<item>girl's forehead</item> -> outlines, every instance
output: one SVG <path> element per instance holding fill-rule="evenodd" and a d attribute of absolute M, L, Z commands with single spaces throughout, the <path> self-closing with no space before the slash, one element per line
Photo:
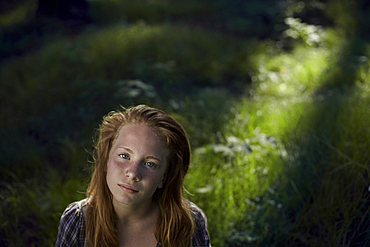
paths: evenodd
<path fill-rule="evenodd" d="M 116 138 L 113 143 L 112 148 L 116 148 L 118 146 L 124 145 L 134 149 L 138 148 L 156 152 L 160 152 L 160 150 L 164 151 L 168 157 L 168 148 L 166 140 L 163 136 L 158 134 L 151 126 L 143 124 L 127 124 L 120 129 L 118 134 Z"/>
<path fill-rule="evenodd" d="M 114 141 L 118 139 L 122 134 L 127 134 L 127 132 L 129 132 L 129 133 L 133 131 L 140 132 L 144 132 L 149 133 L 158 138 L 162 140 L 166 143 L 166 146 L 168 146 L 168 140 L 164 134 L 158 129 L 145 123 L 128 123 L 123 125 L 118 129 Z M 129 131 L 125 131 L 127 129 L 129 129 Z"/>

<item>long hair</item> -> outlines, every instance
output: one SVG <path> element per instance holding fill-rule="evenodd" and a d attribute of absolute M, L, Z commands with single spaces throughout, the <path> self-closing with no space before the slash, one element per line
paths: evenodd
<path fill-rule="evenodd" d="M 156 134 L 165 139 L 168 148 L 170 152 L 165 177 L 164 186 L 160 189 L 157 188 L 153 196 L 153 200 L 157 202 L 159 206 L 159 213 L 154 232 L 156 239 L 166 247 L 183 247 L 191 245 L 192 237 L 195 230 L 195 222 L 188 203 L 183 197 L 184 190 L 183 185 L 184 178 L 188 170 L 190 162 L 190 145 L 185 131 L 179 123 L 163 111 L 143 105 L 142 105 L 119 111 L 114 111 L 105 116 L 99 130 L 99 135 L 95 149 L 94 157 L 95 167 L 90 184 L 87 190 L 87 195 L 89 202 L 86 214 L 86 240 L 88 246 L 118 246 L 117 232 L 115 226 L 116 217 L 114 212 L 111 193 L 108 187 L 106 179 L 106 174 L 109 153 L 114 141 L 117 137 L 120 130 L 125 124 L 145 124 L 151 127 Z"/>

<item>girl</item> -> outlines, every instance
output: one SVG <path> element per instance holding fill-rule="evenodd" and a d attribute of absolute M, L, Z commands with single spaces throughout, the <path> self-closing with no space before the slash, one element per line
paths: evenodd
<path fill-rule="evenodd" d="M 87 193 L 87 198 L 81 201 L 70 204 L 62 215 L 55 246 L 123 246 L 128 247 L 132 246 L 159 247 L 211 246 L 207 229 L 207 221 L 203 212 L 194 204 L 183 198 L 183 181 L 189 167 L 190 159 L 190 148 L 188 139 L 184 130 L 179 123 L 163 111 L 143 105 L 139 105 L 123 111 L 112 112 L 105 116 L 100 127 L 99 138 L 94 153 L 95 169 Z"/>

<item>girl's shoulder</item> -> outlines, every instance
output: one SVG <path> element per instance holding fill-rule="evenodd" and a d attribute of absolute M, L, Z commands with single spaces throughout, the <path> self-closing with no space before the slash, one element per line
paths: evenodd
<path fill-rule="evenodd" d="M 64 211 L 61 217 L 60 224 L 58 230 L 58 234 L 55 246 L 70 246 L 74 245 L 83 246 L 85 242 L 85 213 L 88 202 L 87 198 L 83 200 L 71 203 Z"/>
<path fill-rule="evenodd" d="M 211 246 L 210 243 L 210 239 L 209 234 L 207 228 L 207 219 L 205 214 L 202 209 L 200 209 L 197 205 L 192 202 L 189 201 L 190 207 L 195 219 L 196 227 L 195 231 L 193 235 L 193 241 L 192 245 L 195 246 Z"/>
<path fill-rule="evenodd" d="M 68 206 L 65 210 L 62 216 L 72 214 L 77 214 L 79 215 L 82 211 L 82 215 L 85 212 L 87 204 L 88 204 L 88 198 L 86 198 L 84 199 L 79 201 L 73 202 L 69 205 Z"/>
<path fill-rule="evenodd" d="M 205 214 L 202 209 L 197 206 L 197 205 L 190 201 L 188 201 L 192 212 L 195 216 L 197 221 L 198 220 L 199 220 L 203 222 L 206 227 L 207 225 L 207 219 Z"/>

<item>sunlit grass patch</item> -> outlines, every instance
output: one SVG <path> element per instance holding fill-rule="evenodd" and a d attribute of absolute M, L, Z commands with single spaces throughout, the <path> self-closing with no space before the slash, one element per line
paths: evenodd
<path fill-rule="evenodd" d="M 264 216 L 258 214 L 251 211 L 250 218 L 257 222 L 261 220 L 266 228 L 272 230 L 263 232 L 263 228 L 243 227 L 238 236 L 257 236 L 258 239 L 244 238 L 249 243 L 259 244 L 259 246 L 278 246 L 288 240 L 287 245 L 328 246 L 349 246 L 354 243 L 361 245 L 370 239 L 367 229 L 368 191 L 369 161 L 369 131 L 367 126 L 370 120 L 369 96 L 367 90 L 368 82 L 362 79 L 368 75 L 368 63 L 363 63 L 357 74 L 357 82 L 348 81 L 348 86 L 352 83 L 358 87 L 333 88 L 320 95 L 312 94 L 318 87 L 300 101 L 295 97 L 288 97 L 282 98 L 266 96 L 263 91 L 256 90 L 255 97 L 258 101 L 254 104 L 249 101 L 249 108 L 256 113 L 255 107 L 259 104 L 260 121 L 253 122 L 254 118 L 247 114 L 246 121 L 255 126 L 260 125 L 261 130 L 276 132 L 283 142 L 287 153 L 284 161 L 284 170 L 276 181 L 281 185 L 275 195 L 280 199 L 283 210 L 279 219 L 275 213 L 276 221 L 271 220 L 274 216 L 266 203 L 262 205 L 269 214 Z M 262 106 L 270 103 L 276 113 L 267 111 L 267 117 L 263 118 L 266 111 Z M 340 64 L 334 62 L 329 64 L 340 71 Z M 325 85 L 327 77 L 323 76 L 320 82 Z M 276 127 L 271 128 L 272 118 Z M 287 112 L 291 112 L 293 117 L 289 118 Z M 258 237 L 262 237 L 263 241 L 259 242 Z M 282 104 L 287 107 L 281 109 Z"/>
<path fill-rule="evenodd" d="M 290 51 L 285 51 L 279 48 L 277 44 L 267 42 L 259 47 L 259 52 L 254 53 L 250 58 L 250 63 L 253 68 L 251 72 L 253 86 L 250 93 L 255 94 L 259 97 L 263 96 L 283 99 L 292 98 L 296 101 L 307 101 L 316 90 L 323 86 L 338 67 L 338 59 L 343 48 L 346 43 L 343 38 L 343 34 L 332 29 L 322 30 L 322 43 L 319 45 L 310 45 L 300 42 L 294 43 L 294 48 Z M 284 43 L 289 41 L 280 41 Z"/>
<path fill-rule="evenodd" d="M 340 87 L 323 90 L 329 78 L 335 80 L 338 75 L 335 71 L 341 69 L 342 64 L 338 62 L 340 49 L 344 47 L 342 41 L 329 49 L 325 46 L 320 47 L 298 46 L 290 53 L 278 53 L 272 49 L 271 53 L 254 53 L 251 62 L 253 69 L 252 80 L 255 84 L 249 90 L 250 96 L 235 103 L 231 109 L 232 115 L 230 121 L 221 129 L 215 142 L 195 150 L 192 163 L 193 167 L 186 182 L 187 189 L 195 195 L 190 197 L 204 208 L 211 222 L 218 222 L 209 226 L 215 244 L 266 246 L 280 246 L 285 243 L 292 244 L 299 243 L 311 246 L 320 245 L 321 235 L 314 229 L 317 224 L 325 230 L 325 242 L 329 245 L 348 244 L 352 238 L 358 241 L 358 236 L 361 232 L 351 233 L 355 224 L 366 218 L 366 203 L 362 201 L 367 198 L 365 194 L 369 160 L 368 149 L 368 129 L 364 124 L 369 122 L 368 94 L 361 90 L 367 88 L 368 65 L 363 62 L 358 73 L 357 87 L 343 91 Z M 342 200 L 349 195 L 353 201 Z M 358 189 L 351 197 L 351 192 L 354 188 Z M 363 208 L 356 214 L 357 207 Z M 366 224 L 361 224 L 362 232 Z"/>
<path fill-rule="evenodd" d="M 316 48 L 304 46 L 299 46 L 291 53 L 283 53 L 274 55 L 271 57 L 267 54 L 261 54 L 260 56 L 256 56 L 255 65 L 257 66 L 255 74 L 251 79 L 258 84 L 254 89 L 259 94 L 260 94 L 272 97 L 294 97 L 298 98 L 305 97 L 310 94 L 321 85 L 323 75 L 330 64 L 329 59 L 333 56 L 333 51 L 325 47 Z"/>
<path fill-rule="evenodd" d="M 240 139 L 234 136 L 228 136 L 224 142 L 208 145 L 195 149 L 191 167 L 186 182 L 186 189 L 194 195 L 189 197 L 206 211 L 209 222 L 208 227 L 212 237 L 212 244 L 222 246 L 226 244 L 225 240 L 230 239 L 236 224 L 245 214 L 245 212 L 257 209 L 253 203 L 248 203 L 253 199 L 258 200 L 258 196 L 265 192 L 272 184 L 276 177 L 283 168 L 275 163 L 279 158 L 279 147 L 277 143 L 263 134 L 258 133 L 249 139 Z"/>
<path fill-rule="evenodd" d="M 289 135 L 296 134 L 297 128 L 302 131 L 301 117 L 309 112 L 313 112 L 314 107 L 306 102 L 295 102 L 291 100 L 279 100 L 266 97 L 255 99 L 246 98 L 234 107 L 232 111 L 233 115 L 230 120 L 221 131 L 219 143 L 210 144 L 195 150 L 192 163 L 193 167 L 187 181 L 187 189 L 196 196 L 190 197 L 201 205 L 206 210 L 211 222 L 218 222 L 209 226 L 214 239 L 214 244 L 238 243 L 243 244 L 265 244 L 274 227 L 282 227 L 285 223 L 279 226 L 276 222 L 281 216 L 282 210 L 291 206 L 286 199 L 288 195 L 281 194 L 277 181 L 284 177 L 283 171 L 289 168 L 286 163 L 294 163 L 299 154 L 292 155 L 291 150 L 286 150 L 285 142 L 289 141 Z M 309 123 L 305 123 L 305 128 L 308 128 Z"/>
<path fill-rule="evenodd" d="M 309 109 L 305 103 L 271 99 L 267 97 L 261 97 L 257 99 L 246 98 L 234 104 L 230 109 L 232 114 L 229 120 L 219 132 L 214 142 L 194 150 L 191 170 L 186 181 L 186 189 L 195 195 L 189 197 L 200 205 L 206 212 L 209 219 L 209 228 L 211 233 L 213 244 L 222 246 L 229 243 L 253 244 L 261 243 L 268 233 L 272 217 L 278 218 L 281 210 L 286 207 L 284 197 L 279 197 L 277 193 L 276 181 L 282 174 L 286 165 L 286 160 L 290 159 L 284 145 L 287 133 L 293 132 L 299 124 L 300 117 Z M 253 224 L 264 224 L 257 227 Z M 262 227 L 267 227 L 264 231 Z"/>
<path fill-rule="evenodd" d="M 302 115 L 307 112 L 312 111 L 312 107 L 306 102 L 297 101 L 293 98 L 289 98 L 283 99 L 279 98 L 254 95 L 254 97 L 243 99 L 239 106 L 238 110 L 235 116 L 226 128 L 228 132 L 233 134 L 242 138 L 248 138 L 256 133 L 263 133 L 274 136 L 274 138 L 280 138 L 287 133 L 295 129 L 300 123 Z"/>
<path fill-rule="evenodd" d="M 238 109 L 235 116 L 225 129 L 224 135 L 237 136 L 246 145 L 262 159 L 251 159 L 252 154 L 245 154 L 242 164 L 237 158 L 234 164 L 246 167 L 256 165 L 262 172 L 266 163 L 271 165 L 267 167 L 272 177 L 256 176 L 258 182 L 254 180 L 255 174 L 247 169 L 233 169 L 235 176 L 229 179 L 227 172 L 230 168 L 221 158 L 209 159 L 212 166 L 219 167 L 225 166 L 229 169 L 219 174 L 231 186 L 223 185 L 222 190 L 226 192 L 219 197 L 213 194 L 217 187 L 209 187 L 209 198 L 198 200 L 203 201 L 213 200 L 220 208 L 224 199 L 234 206 L 233 213 L 229 213 L 227 205 L 221 210 L 223 218 L 217 217 L 225 223 L 220 224 L 226 228 L 226 215 L 232 218 L 234 211 L 238 212 L 239 218 L 228 231 L 224 238 L 232 244 L 252 244 L 256 246 L 280 246 L 285 243 L 289 246 L 299 243 L 310 246 L 323 245 L 334 245 L 349 246 L 354 241 L 369 240 L 369 233 L 365 232 L 369 197 L 368 192 L 368 182 L 370 157 L 368 151 L 370 147 L 368 125 L 370 113 L 368 96 L 360 98 L 361 90 L 357 89 L 353 94 L 339 93 L 323 99 L 314 98 L 310 101 L 298 102 L 291 100 L 279 100 L 271 101 L 266 97 L 262 97 L 257 100 L 245 100 Z M 234 186 L 239 187 L 247 198 L 243 207 L 227 199 L 227 192 L 233 191 Z M 250 140 L 262 138 L 267 145 L 257 148 L 250 144 Z M 209 161 L 200 161 L 203 167 L 196 168 L 196 173 L 205 174 L 208 170 L 203 168 Z M 225 144 L 222 150 L 228 151 L 232 146 Z M 214 179 L 202 179 L 207 183 L 216 181 L 216 175 Z M 204 205 L 212 216 L 212 206 Z M 268 148 L 272 141 L 278 144 L 273 148 Z M 238 181 L 239 176 L 246 176 L 243 181 Z M 262 151 L 263 156 L 258 155 Z"/>

